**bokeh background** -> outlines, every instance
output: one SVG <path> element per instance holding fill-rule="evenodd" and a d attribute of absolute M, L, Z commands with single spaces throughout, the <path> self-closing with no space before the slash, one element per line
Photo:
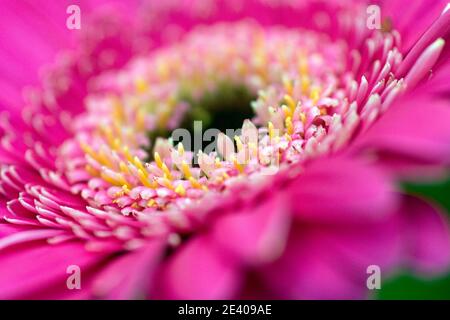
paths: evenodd
<path fill-rule="evenodd" d="M 450 272 L 443 276 L 427 280 L 422 277 L 420 279 L 407 270 L 399 270 L 398 274 L 387 279 L 383 279 L 381 289 L 376 292 L 374 296 L 377 299 L 387 300 L 396 299 L 450 299 Z M 411 193 L 417 194 L 432 201 L 441 206 L 445 210 L 446 214 L 450 216 L 450 176 L 441 181 L 425 184 L 421 184 L 406 182 L 401 187 Z"/>

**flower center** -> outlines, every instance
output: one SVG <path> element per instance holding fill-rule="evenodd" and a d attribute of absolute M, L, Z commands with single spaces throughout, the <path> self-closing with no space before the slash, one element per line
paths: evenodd
<path fill-rule="evenodd" d="M 78 192 L 94 206 L 138 217 L 147 217 L 159 212 L 178 212 L 188 206 L 199 203 L 206 194 L 219 194 L 244 177 L 248 182 L 279 169 L 288 170 L 293 165 L 299 166 L 305 159 L 337 150 L 348 142 L 362 119 L 373 121 L 377 115 L 377 110 L 372 110 L 368 92 L 369 85 L 374 85 L 371 93 L 376 94 L 383 89 L 376 86 L 378 79 L 363 77 L 359 89 L 355 80 L 358 66 L 348 58 L 357 55 L 342 42 L 333 42 L 324 35 L 301 30 L 293 30 L 279 27 L 265 28 L 249 22 L 197 28 L 186 36 L 184 40 L 171 46 L 159 49 L 147 57 L 136 59 L 125 68 L 112 75 L 104 75 L 95 82 L 101 93 L 88 96 L 85 112 L 75 122 L 76 137 L 65 143 L 60 151 L 68 178 L 74 186 L 73 192 Z M 400 59 L 396 47 L 391 47 L 391 66 L 395 66 Z M 383 38 L 386 34 L 374 39 L 374 47 L 386 50 Z M 201 125 L 200 144 L 196 143 L 196 126 L 200 120 Z M 396 88 L 397 80 L 390 78 L 390 89 Z M 238 128 L 239 132 L 228 135 L 228 130 Z M 208 136 L 208 129 L 218 129 Z M 388 79 L 381 79 L 386 87 Z M 187 139 L 181 137 L 187 132 Z"/>
<path fill-rule="evenodd" d="M 195 97 L 187 90 L 180 92 L 177 99 L 187 104 L 187 109 L 177 128 L 180 129 L 186 129 L 190 137 L 189 141 L 184 141 L 183 145 L 185 149 L 193 151 L 195 156 L 198 152 L 205 149 L 210 142 L 203 139 L 197 139 L 200 141 L 194 141 L 195 138 L 199 138 L 196 131 L 200 123 L 201 129 L 200 134 L 209 130 L 215 130 L 225 132 L 230 129 L 237 130 L 241 128 L 244 120 L 254 118 L 254 113 L 251 107 L 251 102 L 256 99 L 255 95 L 251 93 L 249 89 L 242 85 L 237 85 L 230 82 L 224 81 L 219 83 L 213 88 L 205 92 L 199 97 Z M 168 138 L 173 134 L 166 128 L 163 128 L 149 132 L 149 140 L 154 141 L 158 138 Z M 151 145 L 148 151 L 151 160 L 154 151 Z M 210 138 L 216 138 L 216 134 Z"/>

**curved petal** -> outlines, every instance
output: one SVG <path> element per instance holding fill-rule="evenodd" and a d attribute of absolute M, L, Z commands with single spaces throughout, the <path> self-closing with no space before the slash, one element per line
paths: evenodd
<path fill-rule="evenodd" d="M 240 283 L 240 273 L 232 261 L 216 248 L 206 236 L 198 236 L 187 243 L 182 247 L 177 249 L 173 256 L 164 264 L 160 267 L 160 274 L 155 278 L 158 279 L 154 293 L 150 295 L 151 298 L 164 299 L 225 299 L 233 297 Z"/>
<path fill-rule="evenodd" d="M 274 263 L 262 270 L 262 277 L 268 288 L 275 296 L 284 299 L 293 299 L 338 298 L 342 293 L 334 292 L 340 290 L 346 298 L 352 296 L 357 288 L 341 274 L 341 269 L 337 266 L 333 268 L 331 264 L 326 262 L 325 255 L 329 255 L 329 250 L 321 251 L 327 246 L 319 244 L 320 237 L 314 237 L 314 234 L 307 230 L 297 229 L 291 233 L 285 253 Z"/>
<path fill-rule="evenodd" d="M 408 52 L 419 39 L 423 35 L 428 31 L 433 24 L 441 15 L 448 4 L 448 0 L 437 0 L 432 2 L 400 0 L 382 0 L 377 2 L 381 5 L 383 17 L 388 19 L 392 26 L 399 31 L 402 37 L 404 52 Z M 429 38 L 427 42 L 423 44 L 422 50 L 432 42 L 438 38 L 443 36 L 445 32 L 441 29 L 441 33 L 435 33 L 433 39 Z"/>
<path fill-rule="evenodd" d="M 215 221 L 211 232 L 212 236 L 212 241 L 216 241 L 219 246 L 225 250 L 227 250 L 240 260 L 253 264 L 270 261 L 278 257 L 284 248 L 287 239 L 290 223 L 290 221 L 285 198 L 279 195 L 269 193 L 265 200 L 266 194 L 251 205 L 244 208 L 238 212 L 232 212 L 226 215 L 220 217 Z"/>
<path fill-rule="evenodd" d="M 148 286 L 152 284 L 153 280 L 153 276 L 163 252 L 165 241 L 158 240 L 148 242 L 144 247 L 131 252 L 128 252 L 112 261 L 97 275 L 92 288 L 92 295 L 97 298 L 112 299 L 131 299 L 144 298 L 149 290 Z"/>
<path fill-rule="evenodd" d="M 299 224 L 292 233 L 286 250 L 282 257 L 263 271 L 263 275 L 269 286 L 276 294 L 286 298 L 327 299 L 362 299 L 368 294 L 367 281 L 370 274 L 370 267 L 375 266 L 380 268 L 382 280 L 402 264 L 403 250 L 401 220 L 398 215 L 391 215 L 382 221 L 375 223 L 368 223 L 363 227 L 356 225 L 337 226 L 317 224 Z"/>
<path fill-rule="evenodd" d="M 420 273 L 429 275 L 446 271 L 450 269 L 450 231 L 448 221 L 438 210 L 419 198 L 413 197 L 405 197 L 404 203 L 401 209 L 401 213 L 404 220 L 406 231 L 404 234 L 406 235 L 405 243 L 408 249 L 408 253 L 407 264 Z"/>
<path fill-rule="evenodd" d="M 425 94 L 410 94 L 401 98 L 395 103 L 390 108 L 371 128 L 356 139 L 353 147 L 353 151 L 365 152 L 376 156 L 378 161 L 392 171 L 402 174 L 418 173 L 418 169 L 435 165 L 450 165 L 450 110 L 448 106 L 448 102 Z"/>
<path fill-rule="evenodd" d="M 295 216 L 299 219 L 305 221 L 344 223 L 362 223 L 380 220 L 390 213 L 395 205 L 395 198 L 392 193 L 389 178 L 379 169 L 350 158 L 324 158 L 315 160 L 309 164 L 292 185 L 288 191 Z"/>
<path fill-rule="evenodd" d="M 2 18 L 0 25 L 2 32 L 0 39 L 0 52 L 3 58 L 0 62 L 0 104 L 3 110 L 7 110 L 13 113 L 20 112 L 23 106 L 23 90 L 28 86 L 37 85 L 47 70 L 43 68 L 59 60 L 64 60 L 61 53 L 70 48 L 74 54 L 78 54 L 86 49 L 86 37 L 89 41 L 87 48 L 92 47 L 95 36 L 101 36 L 108 40 L 104 32 L 98 29 L 93 32 L 89 26 L 95 18 L 93 11 L 109 10 L 114 7 L 119 11 L 134 16 L 133 12 L 136 8 L 138 1 L 129 1 L 126 5 L 115 0 L 104 0 L 98 1 L 94 4 L 90 1 L 82 0 L 70 1 L 66 0 L 55 2 L 46 1 L 38 3 L 29 0 L 19 1 L 6 0 L 2 2 Z M 69 15 L 66 11 L 70 5 L 79 5 L 81 14 L 81 30 L 69 30 L 66 25 L 66 21 Z M 103 41 L 103 49 L 111 50 L 111 42 Z M 90 56 L 98 55 L 96 61 L 102 61 L 100 52 L 91 51 Z M 86 65 L 86 57 L 79 56 L 78 59 Z M 131 49 L 128 44 L 127 50 Z"/>
<path fill-rule="evenodd" d="M 263 25 L 283 24 L 289 27 L 305 28 L 326 33 L 333 38 L 344 37 L 353 45 L 358 45 L 363 39 L 361 32 L 354 32 L 353 27 L 357 24 L 363 24 L 366 18 L 365 14 L 366 6 L 364 2 L 349 0 L 329 0 L 293 1 L 275 1 L 253 0 L 243 1 L 231 0 L 211 0 L 177 1 L 172 0 L 163 2 L 149 1 L 142 12 L 144 18 L 140 19 L 142 24 L 141 28 L 158 44 L 175 41 L 185 32 L 198 25 L 218 22 L 235 21 L 245 19 L 252 19 Z M 172 26 L 162 31 L 162 26 Z"/>
<path fill-rule="evenodd" d="M 75 297 L 80 298 L 86 298 L 90 296 L 90 290 L 83 287 L 88 287 L 88 281 L 83 279 L 89 279 L 88 275 L 91 269 L 105 257 L 105 253 L 92 253 L 86 251 L 82 242 L 71 242 L 54 245 L 50 245 L 40 242 L 23 245 L 17 245 L 1 251 L 0 258 L 0 299 L 22 299 L 71 298 Z M 72 265 L 80 266 L 81 274 L 81 290 L 69 290 L 66 283 L 68 277 L 67 268 Z"/>

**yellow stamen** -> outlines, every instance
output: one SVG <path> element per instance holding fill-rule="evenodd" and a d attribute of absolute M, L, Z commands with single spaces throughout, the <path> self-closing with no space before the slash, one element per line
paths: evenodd
<path fill-rule="evenodd" d="M 186 191 L 182 184 L 180 184 L 175 188 L 175 192 L 181 196 L 185 196 L 186 192 Z"/>
<path fill-rule="evenodd" d="M 283 105 L 281 106 L 283 113 L 284 111 L 285 117 L 292 117 L 292 113 L 291 109 L 286 106 L 287 105 Z"/>
<path fill-rule="evenodd" d="M 291 117 L 287 117 L 285 120 L 286 130 L 287 128 L 287 133 L 290 135 L 292 135 L 293 131 L 293 126 L 292 119 Z"/>
<path fill-rule="evenodd" d="M 94 159 L 96 160 L 98 159 L 97 154 L 90 146 L 83 142 L 80 142 L 80 145 L 84 153 L 89 155 L 90 156 Z"/>
<path fill-rule="evenodd" d="M 116 173 L 116 177 L 112 177 L 107 174 L 103 172 L 100 175 L 102 179 L 111 184 L 116 186 L 129 185 L 125 178 L 120 174 L 118 173 Z"/>
<path fill-rule="evenodd" d="M 123 153 L 127 160 L 131 163 L 133 163 L 133 158 L 129 150 L 129 147 L 128 146 L 124 146 L 122 149 Z"/>
<path fill-rule="evenodd" d="M 299 114 L 300 119 L 304 125 L 306 122 L 306 117 L 305 112 L 304 114 L 303 112 Z"/>
<path fill-rule="evenodd" d="M 308 93 L 310 85 L 310 80 L 308 76 L 303 76 L 301 79 L 301 89 L 303 94 L 304 94 Z"/>
<path fill-rule="evenodd" d="M 116 198 L 124 196 L 124 192 L 125 191 L 121 190 L 117 192 L 113 195 L 114 197 L 115 198 Z M 114 198 L 113 203 L 116 203 L 116 199 L 115 200 Z"/>
<path fill-rule="evenodd" d="M 141 108 L 137 110 L 136 115 L 136 125 L 139 131 L 143 131 L 145 128 L 145 110 Z"/>
<path fill-rule="evenodd" d="M 138 175 L 139 179 L 143 185 L 149 188 L 153 188 L 154 186 L 151 184 L 146 175 L 140 168 L 138 171 Z"/>
<path fill-rule="evenodd" d="M 286 132 L 285 136 L 287 140 L 292 141 L 292 137 L 287 133 Z"/>
<path fill-rule="evenodd" d="M 191 177 L 188 179 L 193 187 L 198 189 L 202 189 L 202 185 L 193 177 Z"/>
<path fill-rule="evenodd" d="M 303 55 L 301 55 L 299 59 L 298 66 L 299 73 L 302 75 L 307 75 L 309 71 L 308 61 L 306 57 Z"/>
<path fill-rule="evenodd" d="M 85 169 L 88 173 L 91 176 L 96 177 L 94 176 L 99 176 L 99 172 L 90 165 L 86 165 L 85 168 Z"/>
<path fill-rule="evenodd" d="M 241 173 L 245 172 L 244 171 L 244 168 L 238 161 L 234 156 L 233 161 L 233 163 L 237 170 Z"/>
<path fill-rule="evenodd" d="M 120 150 L 121 144 L 121 140 L 119 138 L 115 138 L 113 141 L 113 142 L 112 146 L 114 150 Z"/>
<path fill-rule="evenodd" d="M 100 131 L 101 133 L 106 139 L 108 143 L 111 147 L 114 147 L 114 136 L 113 136 L 111 128 L 104 125 L 101 125 L 100 127 Z"/>
<path fill-rule="evenodd" d="M 157 65 L 157 70 L 158 74 L 162 80 L 164 80 L 168 78 L 169 74 L 169 68 L 166 62 L 162 61 L 160 61 Z"/>
<path fill-rule="evenodd" d="M 138 78 L 137 80 L 136 78 L 135 85 L 136 91 L 141 94 L 146 92 L 148 89 L 148 84 L 144 79 L 140 78 Z"/>
<path fill-rule="evenodd" d="M 221 168 L 222 166 L 222 164 L 219 158 L 216 158 L 215 161 L 215 167 L 217 168 Z"/>
<path fill-rule="evenodd" d="M 310 99 L 312 100 L 313 105 L 316 105 L 320 97 L 320 89 L 316 87 L 312 88 L 310 95 Z"/>
<path fill-rule="evenodd" d="M 129 187 L 127 185 L 123 185 L 122 188 L 124 194 L 128 194 L 130 191 Z"/>
<path fill-rule="evenodd" d="M 296 104 L 292 97 L 289 95 L 284 95 L 284 99 L 289 107 L 291 111 L 291 114 L 293 114 L 295 110 L 296 106 Z"/>
<path fill-rule="evenodd" d="M 122 135 L 122 125 L 119 121 L 119 120 L 113 118 L 112 125 L 113 132 L 114 132 L 116 136 L 121 137 Z"/>
<path fill-rule="evenodd" d="M 182 156 L 183 156 L 185 151 L 184 148 L 184 147 L 182 143 L 178 143 L 178 147 L 177 145 L 179 155 Z"/>
<path fill-rule="evenodd" d="M 118 123 L 122 123 L 124 119 L 123 106 L 121 102 L 118 98 L 114 98 L 113 101 L 113 119 Z"/>
<path fill-rule="evenodd" d="M 283 80 L 283 84 L 286 91 L 289 95 L 291 95 L 293 91 L 293 88 L 292 83 L 289 79 L 285 78 Z"/>
<path fill-rule="evenodd" d="M 140 160 L 136 155 L 133 159 L 133 162 L 136 167 L 144 172 L 145 172 L 145 169 Z"/>
<path fill-rule="evenodd" d="M 129 168 L 128 167 L 124 162 L 120 162 L 119 165 L 119 167 L 122 173 L 126 174 L 130 174 Z"/>
<path fill-rule="evenodd" d="M 96 161 L 102 165 L 109 167 L 112 167 L 112 163 L 104 153 L 105 152 L 101 151 L 98 153 L 97 153 L 88 145 L 83 142 L 81 142 L 80 145 L 83 151 Z"/>
<path fill-rule="evenodd" d="M 240 136 L 235 136 L 234 138 L 236 142 L 237 150 L 240 151 L 244 148 L 243 144 L 240 138 L 238 137 Z"/>
<path fill-rule="evenodd" d="M 173 179 L 172 175 L 170 171 L 165 163 L 163 163 L 161 168 L 163 171 L 164 175 L 167 179 L 171 180 Z"/>
<path fill-rule="evenodd" d="M 273 123 L 269 121 L 268 124 L 268 128 L 269 136 L 272 140 L 275 136 L 275 132 L 274 128 Z"/>
<path fill-rule="evenodd" d="M 192 175 L 190 171 L 190 168 L 188 164 L 184 161 L 182 161 L 182 163 L 181 168 L 184 175 L 188 180 Z"/>
<path fill-rule="evenodd" d="M 163 161 L 161 159 L 161 158 L 158 152 L 155 152 L 154 154 L 154 158 L 157 165 L 161 170 L 163 163 Z"/>
<path fill-rule="evenodd" d="M 112 169 L 113 165 L 112 163 L 103 150 L 100 150 L 99 154 L 98 152 L 98 159 L 101 164 Z"/>
<path fill-rule="evenodd" d="M 170 180 L 165 177 L 161 178 L 159 180 L 162 185 L 167 188 L 173 190 L 174 188 Z"/>
<path fill-rule="evenodd" d="M 258 152 L 257 144 L 253 143 L 249 143 L 248 146 L 251 153 L 251 155 L 256 156 Z"/>

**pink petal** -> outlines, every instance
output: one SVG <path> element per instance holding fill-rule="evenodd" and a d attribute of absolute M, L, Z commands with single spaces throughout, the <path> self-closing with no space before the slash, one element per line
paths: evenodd
<path fill-rule="evenodd" d="M 376 221 L 384 218 L 391 210 L 395 203 L 391 190 L 390 183 L 384 172 L 374 167 L 366 165 L 356 160 L 347 158 L 323 158 L 312 161 L 299 176 L 290 188 L 290 199 L 295 216 L 299 219 L 307 221 L 324 222 L 336 222 L 340 223 Z"/>
<path fill-rule="evenodd" d="M 0 22 L 0 28 L 2 32 L 0 38 L 0 52 L 3 58 L 0 62 L 0 104 L 2 109 L 17 113 L 23 106 L 22 91 L 25 86 L 38 84 L 45 68 L 59 60 L 57 58 L 58 54 L 67 49 L 74 49 L 72 53 L 80 55 L 80 48 L 74 44 L 80 44 L 80 38 L 90 40 L 96 35 L 92 30 L 88 30 L 95 12 L 105 10 L 109 8 L 118 8 L 118 11 L 134 16 L 133 12 L 137 5 L 135 0 L 129 1 L 125 4 L 112 0 L 100 0 L 95 3 L 85 0 L 70 1 L 64 0 L 56 2 L 46 1 L 40 3 L 30 0 L 17 1 L 11 0 L 4 0 L 2 4 L 2 18 Z M 81 30 L 69 30 L 66 25 L 66 21 L 69 16 L 66 12 L 67 7 L 74 4 L 79 6 L 81 11 Z M 107 44 L 96 49 L 99 51 L 89 53 L 91 58 L 100 54 L 102 49 L 110 49 Z M 120 41 L 112 44 L 116 50 Z M 87 58 L 82 56 L 77 56 L 79 60 Z M 92 61 L 101 61 L 97 58 Z M 129 45 L 125 51 L 129 50 Z"/>
<path fill-rule="evenodd" d="M 169 259 L 167 263 L 161 266 L 160 273 L 157 277 L 158 281 L 152 297 L 160 299 L 229 299 L 234 295 L 239 284 L 239 273 L 232 261 L 222 254 L 207 237 L 200 236 L 191 240 L 182 247 L 177 248 L 173 256 Z"/>
<path fill-rule="evenodd" d="M 263 271 L 263 276 L 269 287 L 278 297 L 294 299 L 360 299 L 365 297 L 368 292 L 367 287 L 368 267 L 375 265 L 380 267 L 382 279 L 388 276 L 401 263 L 402 247 L 399 219 L 393 216 L 380 223 L 348 226 L 304 225 L 297 226 L 292 233 L 286 250 L 282 257 Z"/>
<path fill-rule="evenodd" d="M 412 167 L 416 170 L 425 165 L 446 165 L 450 163 L 450 110 L 446 101 L 433 98 L 424 94 L 405 95 L 393 104 L 387 112 L 367 131 L 356 140 L 353 148 L 354 152 L 366 152 L 376 156 L 379 162 L 384 163 L 387 168 L 395 172 L 406 173 L 402 169 L 402 163 L 407 167 Z"/>
<path fill-rule="evenodd" d="M 437 61 L 445 45 L 445 41 L 441 38 L 439 38 L 429 45 L 418 58 L 417 60 L 408 72 L 405 78 L 405 84 L 409 87 L 406 87 L 410 90 L 416 86 L 420 81 L 426 79 L 432 69 Z"/>
<path fill-rule="evenodd" d="M 450 91 L 450 84 L 448 80 L 448 74 L 450 74 L 450 53 L 447 53 L 446 61 L 448 62 L 439 66 L 433 70 L 433 74 L 430 80 L 424 84 L 425 88 L 421 89 L 427 92 L 435 93 L 440 94 L 445 94 Z"/>
<path fill-rule="evenodd" d="M 29 229 L 31 230 L 26 230 L 9 234 L 8 236 L 0 238 L 0 250 L 19 244 L 39 240 L 43 240 L 54 237 L 64 235 L 65 231 L 61 230 L 51 229 Z"/>
<path fill-rule="evenodd" d="M 405 242 L 409 252 L 409 265 L 421 273 L 430 274 L 444 272 L 450 269 L 450 231 L 448 221 L 438 210 L 424 201 L 414 197 L 405 197 L 405 202 L 401 210 L 407 230 Z"/>
<path fill-rule="evenodd" d="M 0 223 L 0 239 L 4 238 L 8 236 L 24 230 L 28 230 L 28 228 L 26 227 L 13 225 L 6 223 Z M 0 203 L 0 212 L 4 210 L 5 212 L 7 211 L 2 208 L 3 204 Z"/>
<path fill-rule="evenodd" d="M 212 232 L 212 241 L 216 241 L 224 250 L 228 250 L 240 260 L 252 263 L 258 263 L 272 260 L 279 256 L 284 248 L 287 239 L 290 223 L 285 198 L 274 194 L 268 194 L 266 199 L 262 198 L 257 200 L 259 202 L 247 206 L 238 212 L 232 212 L 219 218 L 214 222 L 214 226 Z"/>
<path fill-rule="evenodd" d="M 156 240 L 150 242 L 143 247 L 132 252 L 128 252 L 112 261 L 98 274 L 94 283 L 92 291 L 94 296 L 98 298 L 113 299 L 129 299 L 144 298 L 149 290 L 148 286 L 151 284 L 154 272 L 163 252 L 164 246 L 164 241 Z"/>
<path fill-rule="evenodd" d="M 19 245 L 3 250 L 0 255 L 0 299 L 23 299 L 68 298 L 72 296 L 87 297 L 91 294 L 88 288 L 83 289 L 84 280 L 87 287 L 89 270 L 103 259 L 105 254 L 92 253 L 85 251 L 83 242 L 76 242 L 64 243 L 57 245 L 51 245 L 41 242 L 37 242 L 31 245 Z M 66 281 L 69 276 L 66 272 L 69 265 L 76 265 L 80 267 L 81 271 L 81 290 L 70 290 L 67 288 Z"/>
<path fill-rule="evenodd" d="M 432 3 L 424 2 L 417 2 L 413 3 L 403 0 L 391 1 L 383 6 L 383 12 L 394 19 L 394 27 L 400 31 L 405 50 L 407 54 L 396 73 L 397 76 L 404 76 L 422 53 L 431 43 L 440 38 L 448 39 L 450 28 L 450 11 L 443 12 L 448 2 L 445 0 L 437 0 Z M 414 24 L 414 28 L 410 27 Z M 402 12 L 402 14 L 397 13 Z"/>
<path fill-rule="evenodd" d="M 364 291 L 362 287 L 352 282 L 352 279 L 345 274 L 346 272 L 338 262 L 333 257 L 334 252 L 329 252 L 328 243 L 320 238 L 320 234 L 315 234 L 307 230 L 297 230 L 289 240 L 289 245 L 284 255 L 272 265 L 266 268 L 262 274 L 268 288 L 276 298 L 287 299 L 322 299 L 355 298 L 362 297 Z"/>

